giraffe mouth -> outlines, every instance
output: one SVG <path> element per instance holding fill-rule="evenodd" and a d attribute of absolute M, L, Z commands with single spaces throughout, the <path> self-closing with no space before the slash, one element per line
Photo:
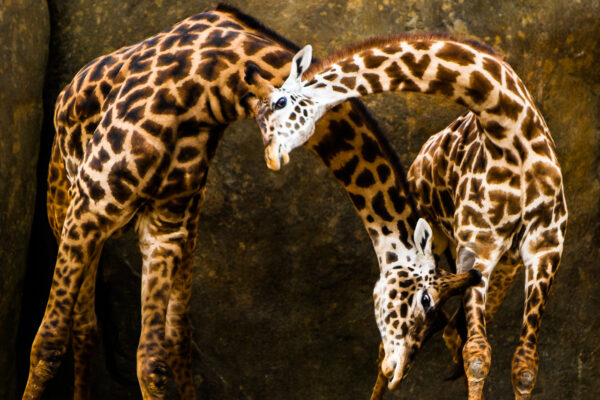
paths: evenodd
<path fill-rule="evenodd" d="M 279 171 L 282 165 L 286 165 L 289 161 L 289 154 L 282 144 L 273 141 L 265 148 L 265 160 L 268 168 L 275 171 Z"/>
<path fill-rule="evenodd" d="M 388 380 L 388 389 L 391 391 L 398 389 L 403 380 L 406 378 L 410 369 L 410 363 L 407 363 L 403 357 L 399 357 L 393 353 L 389 358 L 385 358 L 381 366 L 383 374 L 385 375 Z"/>

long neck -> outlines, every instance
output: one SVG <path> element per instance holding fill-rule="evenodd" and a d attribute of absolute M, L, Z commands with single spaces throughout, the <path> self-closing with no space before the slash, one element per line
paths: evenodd
<path fill-rule="evenodd" d="M 324 162 L 347 192 L 365 226 L 371 238 L 382 267 L 395 262 L 403 251 L 413 249 L 412 235 L 418 218 L 418 212 L 413 199 L 410 195 L 405 173 L 397 157 L 377 124 L 359 100 L 353 100 L 343 104 L 327 113 L 318 123 L 314 135 L 305 145 Z M 243 38 L 242 47 L 249 48 L 260 47 L 260 51 L 237 61 L 240 66 L 250 62 L 257 66 L 265 78 L 275 85 L 279 85 L 289 73 L 290 63 L 297 48 L 290 48 L 283 43 L 265 46 L 264 38 L 248 35 Z M 235 103 L 247 93 L 247 88 L 242 79 L 237 79 L 233 91 L 221 91 L 221 94 L 230 93 L 230 101 Z"/>
<path fill-rule="evenodd" d="M 548 132 L 545 124 L 525 87 L 511 68 L 497 56 L 469 44 L 444 38 L 426 37 L 414 35 L 400 35 L 369 41 L 357 46 L 354 50 L 345 50 L 310 68 L 304 75 L 305 84 L 302 91 L 314 100 L 329 108 L 349 98 L 387 91 L 408 91 L 443 95 L 467 107 L 477 115 L 482 128 L 495 144 L 514 146 L 514 136 L 520 132 L 531 135 L 531 131 Z"/>
<path fill-rule="evenodd" d="M 409 188 L 404 170 L 396 154 L 391 147 L 387 139 L 365 107 L 360 101 L 355 99 L 342 104 L 325 114 L 317 123 L 315 133 L 305 145 L 321 158 L 347 192 L 372 241 L 379 260 L 380 267 L 384 269 L 394 264 L 408 251 L 415 250 L 412 238 L 418 217 L 418 209 Z"/>

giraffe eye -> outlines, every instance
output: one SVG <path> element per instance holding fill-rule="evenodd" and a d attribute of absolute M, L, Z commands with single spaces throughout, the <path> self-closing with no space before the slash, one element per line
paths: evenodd
<path fill-rule="evenodd" d="M 287 99 L 285 97 L 281 97 L 275 102 L 274 107 L 277 110 L 279 110 L 285 107 L 287 103 Z"/>
<path fill-rule="evenodd" d="M 431 305 L 431 300 L 429 295 L 427 294 L 429 293 L 424 293 L 421 300 L 422 305 L 425 312 L 426 312 L 430 309 Z"/>

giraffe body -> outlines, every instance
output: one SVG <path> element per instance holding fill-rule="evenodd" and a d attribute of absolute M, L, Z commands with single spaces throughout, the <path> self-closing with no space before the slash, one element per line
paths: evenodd
<path fill-rule="evenodd" d="M 227 124 L 254 114 L 247 102 L 248 87 L 242 73 L 251 64 L 271 85 L 279 85 L 289 72 L 292 55 L 298 47 L 243 13 L 225 5 L 187 19 L 146 40 L 98 58 L 84 67 L 58 97 L 54 117 L 56 132 L 49 169 L 47 210 L 50 224 L 60 246 L 46 312 L 32 346 L 29 376 L 23 399 L 40 399 L 48 381 L 55 374 L 70 341 L 75 359 L 75 399 L 90 399 L 90 359 L 98 332 L 94 306 L 95 277 L 103 243 L 132 225 L 136 230 L 143 259 L 142 276 L 142 330 L 137 355 L 137 374 L 144 400 L 164 398 L 167 368 L 172 370 L 181 398 L 195 398 L 191 371 L 189 305 L 192 277 L 192 259 L 208 169 Z M 349 101 L 334 108 L 321 119 L 307 147 L 322 160 L 345 189 L 366 226 L 376 248 L 380 264 L 391 265 L 408 246 L 415 252 L 412 227 L 419 217 L 402 168 L 378 126 L 359 101 Z M 460 276 L 444 275 L 440 292 L 460 291 L 473 281 L 469 274 Z M 366 185 L 358 178 L 366 170 L 380 173 Z M 432 256 L 422 256 L 429 262 Z"/>
<path fill-rule="evenodd" d="M 387 91 L 408 91 L 444 95 L 469 108 L 469 112 L 427 142 L 411 168 L 409 178 L 422 212 L 433 225 L 439 243 L 448 243 L 456 256 L 457 270 L 463 272 L 474 268 L 482 272 L 482 282 L 466 290 L 463 302 L 466 314 L 468 339 L 464 344 L 459 341 L 451 323 L 446 331 L 445 338 L 457 361 L 463 359 L 469 390 L 469 399 L 480 399 L 491 360 L 491 350 L 486 338 L 485 323 L 495 312 L 518 271 L 525 265 L 525 306 L 521 339 L 513 358 L 512 375 L 515 398 L 524 399 L 531 396 L 538 367 L 536 344 L 542 314 L 562 253 L 567 216 L 561 173 L 550 132 L 526 88 L 508 64 L 489 48 L 469 41 L 461 41 L 445 35 L 420 35 L 403 34 L 369 40 L 341 51 L 319 63 L 298 71 L 294 69 L 280 89 L 274 89 L 250 71 L 246 75 L 253 83 L 258 99 L 253 102 L 266 147 L 265 156 L 269 168 L 276 169 L 288 158 L 290 151 L 311 137 L 315 121 L 332 106 L 349 98 Z M 398 357 L 410 336 L 423 337 L 419 330 L 421 315 L 410 312 L 410 306 L 423 297 L 407 265 L 400 284 L 382 269 L 380 280 L 375 290 L 376 316 L 382 336 L 385 356 L 381 362 L 382 373 L 390 379 L 389 388 L 395 388 L 406 374 L 410 364 L 405 357 Z M 299 67 L 308 65 L 311 50 L 308 45 L 294 57 Z M 405 297 L 414 298 L 399 309 L 392 304 L 401 288 Z"/>

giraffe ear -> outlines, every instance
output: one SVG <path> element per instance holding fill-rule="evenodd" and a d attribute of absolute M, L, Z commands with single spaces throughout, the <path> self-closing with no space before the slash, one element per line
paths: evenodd
<path fill-rule="evenodd" d="M 414 234 L 414 242 L 420 252 L 424 255 L 428 256 L 432 254 L 432 231 L 430 225 L 422 218 L 420 218 L 417 223 Z"/>
<path fill-rule="evenodd" d="M 288 88 L 295 88 L 301 86 L 301 78 L 303 73 L 307 70 L 311 63 L 312 59 L 312 45 L 307 45 L 299 51 L 292 60 L 290 74 L 282 86 Z"/>
<path fill-rule="evenodd" d="M 259 68 L 255 64 L 251 63 L 246 64 L 244 80 L 248 85 L 249 92 L 253 94 L 257 97 L 261 99 L 266 98 L 274 89 L 270 82 L 261 76 Z"/>

